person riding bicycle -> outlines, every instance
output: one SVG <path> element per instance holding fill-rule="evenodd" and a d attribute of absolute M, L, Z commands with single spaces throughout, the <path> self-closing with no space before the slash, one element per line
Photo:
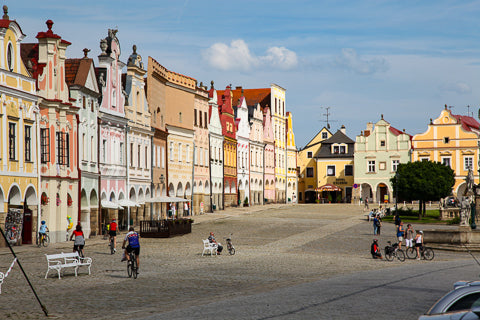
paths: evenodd
<path fill-rule="evenodd" d="M 129 260 L 130 260 L 129 253 L 133 251 L 135 252 L 137 265 L 137 271 L 138 273 L 139 263 L 140 246 L 139 239 L 139 235 L 138 233 L 134 231 L 134 227 L 132 226 L 131 226 L 128 233 L 127 233 L 122 245 L 122 249 L 125 249 L 125 258 L 122 258 L 122 261 Z M 125 247 L 125 246 L 128 240 L 128 246 Z"/>
<path fill-rule="evenodd" d="M 377 239 L 373 239 L 373 241 L 371 245 L 371 250 L 372 258 L 375 259 L 383 259 L 381 252 L 381 250 L 378 244 L 378 240 Z"/>
<path fill-rule="evenodd" d="M 70 235 L 70 239 L 71 241 L 74 235 L 75 237 L 74 245 L 73 249 L 73 252 L 78 251 L 81 257 L 85 256 L 84 255 L 85 237 L 80 224 L 77 224 L 75 231 L 74 230 L 71 236 Z"/>
<path fill-rule="evenodd" d="M 113 247 L 114 245 L 113 251 L 116 252 L 116 239 L 117 231 L 118 225 L 117 227 L 116 219 L 113 219 L 111 223 L 109 225 L 109 241 L 112 241 L 112 237 L 113 239 Z"/>
<path fill-rule="evenodd" d="M 42 220 L 41 223 L 39 230 L 39 241 L 44 237 L 46 236 L 46 232 L 50 231 L 49 230 L 46 224 L 46 221 Z"/>
<path fill-rule="evenodd" d="M 420 260 L 420 248 L 424 247 L 423 246 L 423 231 L 420 230 L 417 234 L 415 238 L 415 245 L 417 253 L 417 260 Z"/>

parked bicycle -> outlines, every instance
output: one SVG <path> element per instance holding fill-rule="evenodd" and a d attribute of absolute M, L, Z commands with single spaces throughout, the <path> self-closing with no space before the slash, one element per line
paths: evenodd
<path fill-rule="evenodd" d="M 42 247 L 40 246 L 46 247 L 48 246 L 50 242 L 49 233 L 47 230 L 44 234 L 42 233 L 38 239 L 37 237 L 37 243 L 38 247 Z"/>
<path fill-rule="evenodd" d="M 391 241 L 387 241 L 388 245 L 384 248 L 385 259 L 389 261 L 393 261 L 394 258 L 396 258 L 400 261 L 405 261 L 405 254 L 403 250 L 399 248 L 398 243 L 391 244 Z"/>
<path fill-rule="evenodd" d="M 431 261 L 434 257 L 434 252 L 432 248 L 424 246 L 421 246 L 419 250 L 420 252 L 421 258 Z M 415 247 L 408 247 L 406 251 L 407 258 L 412 259 L 416 259 L 417 257 L 417 251 Z"/>
<path fill-rule="evenodd" d="M 129 258 L 129 259 L 127 262 L 127 271 L 128 277 L 132 277 L 133 275 L 134 279 L 136 279 L 138 275 L 138 269 L 135 251 L 133 249 L 129 254 L 128 252 Z"/>
<path fill-rule="evenodd" d="M 235 253 L 236 252 L 231 239 L 232 238 L 232 234 L 231 233 L 229 238 L 226 238 L 227 245 L 227 249 L 230 255 L 234 255 Z"/>

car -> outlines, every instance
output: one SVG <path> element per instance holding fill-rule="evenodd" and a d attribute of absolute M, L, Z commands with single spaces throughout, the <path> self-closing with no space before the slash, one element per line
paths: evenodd
<path fill-rule="evenodd" d="M 446 199 L 446 206 L 455 207 L 459 206 L 459 202 L 455 197 L 451 196 Z"/>
<path fill-rule="evenodd" d="M 454 284 L 454 289 L 441 298 L 423 315 L 419 317 L 419 320 L 453 320 L 457 319 L 466 320 L 480 319 L 480 281 L 459 281 Z"/>

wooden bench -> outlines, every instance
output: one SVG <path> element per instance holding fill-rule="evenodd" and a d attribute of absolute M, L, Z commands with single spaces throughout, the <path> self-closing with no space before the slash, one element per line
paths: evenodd
<path fill-rule="evenodd" d="M 79 256 L 78 252 L 65 253 L 61 252 L 63 253 L 55 254 L 45 255 L 47 260 L 48 266 L 47 272 L 45 278 L 47 279 L 49 271 L 53 270 L 57 271 L 59 279 L 61 278 L 61 270 L 68 268 L 74 268 L 75 276 L 77 276 L 79 266 L 87 266 L 89 274 L 90 276 L 90 270 L 92 259 L 88 257 L 83 258 Z"/>
<path fill-rule="evenodd" d="M 202 256 L 206 253 L 210 253 L 211 256 L 213 256 L 213 254 L 217 255 L 217 244 L 213 243 L 211 243 L 207 238 L 206 240 L 202 240 L 204 245 L 203 249 Z"/>

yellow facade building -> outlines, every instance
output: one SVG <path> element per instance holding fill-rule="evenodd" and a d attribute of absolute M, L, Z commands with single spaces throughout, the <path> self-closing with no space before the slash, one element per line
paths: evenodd
<path fill-rule="evenodd" d="M 0 100 L 1 104 L 0 125 L 0 225 L 10 239 L 10 244 L 28 244 L 35 241 L 34 235 L 37 231 L 38 215 L 38 182 L 37 123 L 39 111 L 36 92 L 35 81 L 28 72 L 21 58 L 20 43 L 25 37 L 18 23 L 9 19 L 7 8 L 4 6 L 4 14 L 0 22 Z"/>
<path fill-rule="evenodd" d="M 411 161 L 431 161 L 440 162 L 451 167 L 455 173 L 455 184 L 452 191 L 454 196 L 462 196 L 466 187 L 465 179 L 468 173 L 470 167 L 474 174 L 474 181 L 478 184 L 478 160 L 480 129 L 480 123 L 472 117 L 460 115 L 455 115 L 445 106 L 439 117 L 431 121 L 426 132 L 415 135 L 412 139 L 412 143 L 413 149 L 411 157 Z"/>
<path fill-rule="evenodd" d="M 298 188 L 298 203 L 315 203 L 316 197 L 316 188 L 319 187 L 317 180 L 317 173 L 316 162 L 314 157 L 320 149 L 322 141 L 326 140 L 332 136 L 331 132 L 327 128 L 323 127 L 308 144 L 301 150 L 297 153 L 297 169 L 299 173 Z"/>

